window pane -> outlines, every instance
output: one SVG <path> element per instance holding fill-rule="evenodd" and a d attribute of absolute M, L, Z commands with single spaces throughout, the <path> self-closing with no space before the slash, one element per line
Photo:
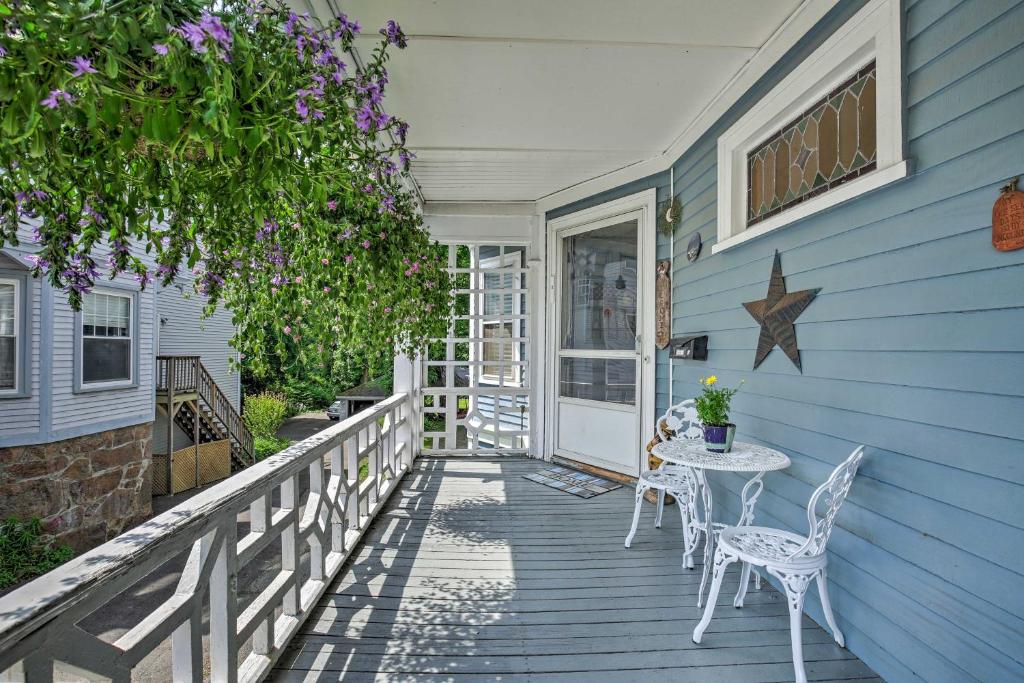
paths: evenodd
<path fill-rule="evenodd" d="M 561 337 L 562 349 L 630 350 L 635 346 L 637 311 L 637 221 L 633 220 L 564 238 L 562 286 Z"/>
<path fill-rule="evenodd" d="M 131 379 L 131 341 L 126 339 L 115 339 L 85 338 L 83 342 L 83 352 L 82 379 L 83 383 L 125 380 Z"/>
<path fill-rule="evenodd" d="M 514 366 L 510 365 L 514 360 L 514 343 L 510 341 L 498 341 L 512 339 L 513 324 L 509 322 L 501 325 L 495 324 L 486 324 L 483 329 L 483 335 L 485 339 L 492 339 L 497 341 L 482 342 L 483 360 L 490 363 L 483 365 L 483 374 L 491 376 L 505 375 L 506 383 L 514 379 Z"/>
<path fill-rule="evenodd" d="M 126 297 L 96 293 L 86 295 L 83 310 L 83 334 L 87 336 L 130 338 L 131 304 L 131 299 Z"/>
<path fill-rule="evenodd" d="M 0 335 L 15 335 L 15 284 L 0 283 Z"/>
<path fill-rule="evenodd" d="M 16 374 L 16 339 L 13 337 L 0 337 L 0 389 L 9 390 L 15 388 Z"/>
<path fill-rule="evenodd" d="M 620 360 L 577 358 L 562 358 L 560 365 L 560 396 L 564 397 L 626 404 L 635 405 L 636 364 L 635 360 Z"/>
<path fill-rule="evenodd" d="M 793 121 L 748 154 L 747 219 L 748 227 L 808 199 L 828 191 L 875 169 L 877 162 L 876 120 L 875 115 L 876 69 L 873 61 L 813 105 Z"/>

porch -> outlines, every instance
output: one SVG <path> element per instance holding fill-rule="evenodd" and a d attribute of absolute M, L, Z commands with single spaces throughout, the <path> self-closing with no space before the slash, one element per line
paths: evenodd
<path fill-rule="evenodd" d="M 269 678 L 278 681 L 345 680 L 389 680 L 730 681 L 783 681 L 793 679 L 786 598 L 765 583 L 761 591 L 751 591 L 742 610 L 731 608 L 739 573 L 728 576 L 711 629 L 700 647 L 689 638 L 701 612 L 695 605 L 701 570 L 681 570 L 682 530 L 675 508 L 668 508 L 662 529 L 653 529 L 653 506 L 646 506 L 641 529 L 629 550 L 621 545 L 633 508 L 633 489 L 627 486 L 587 500 L 527 481 L 522 475 L 542 469 L 545 463 L 523 458 L 437 458 L 421 458 L 367 531 L 362 543 L 296 635 Z M 805 615 L 803 631 L 807 673 L 810 680 L 878 681 L 873 672 Z"/>

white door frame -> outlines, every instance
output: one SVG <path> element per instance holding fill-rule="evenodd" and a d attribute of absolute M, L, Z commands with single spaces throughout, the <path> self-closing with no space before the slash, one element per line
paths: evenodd
<path fill-rule="evenodd" d="M 557 318 L 559 305 L 556 296 L 558 289 L 558 240 L 568 231 L 619 216 L 639 212 L 638 226 L 641 250 L 638 260 L 637 272 L 640 303 L 638 307 L 641 366 L 637 396 L 639 402 L 636 453 L 636 471 L 632 476 L 639 476 L 644 445 L 655 420 L 655 338 L 654 299 L 656 268 L 656 190 L 652 188 L 647 190 L 548 221 L 546 227 L 547 237 L 546 302 L 545 313 L 547 334 L 544 364 L 548 380 L 544 398 L 544 449 L 547 460 L 554 454 L 556 441 L 557 373 L 558 345 L 560 341 Z"/>

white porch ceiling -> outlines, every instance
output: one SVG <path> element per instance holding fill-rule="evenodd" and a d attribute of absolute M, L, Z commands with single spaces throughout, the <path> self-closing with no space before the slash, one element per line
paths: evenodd
<path fill-rule="evenodd" d="M 412 172 L 427 202 L 530 201 L 663 153 L 799 6 L 802 0 L 658 0 L 346 0 L 309 0 L 309 5 L 326 17 L 339 9 L 362 21 L 366 37 L 357 40 L 357 49 L 367 53 L 386 19 L 396 19 L 409 37 L 409 48 L 393 52 L 387 110 L 410 121 L 409 147 L 418 155 Z"/>

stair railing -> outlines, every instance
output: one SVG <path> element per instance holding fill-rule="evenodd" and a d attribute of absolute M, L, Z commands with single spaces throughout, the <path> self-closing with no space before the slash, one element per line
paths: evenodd
<path fill-rule="evenodd" d="M 242 451 L 244 464 L 251 465 L 254 461 L 254 439 L 238 412 L 202 363 L 200 356 L 157 356 L 157 391 L 174 394 L 195 392 L 209 408 L 216 419 L 223 424 L 228 434 L 228 438 L 237 442 Z"/>
<path fill-rule="evenodd" d="M 198 394 L 203 399 L 213 412 L 216 417 L 227 429 L 229 437 L 235 439 L 239 444 L 247 459 L 246 464 L 252 465 L 254 461 L 254 439 L 240 415 L 203 365 L 201 361 L 197 361 L 196 365 Z"/>

